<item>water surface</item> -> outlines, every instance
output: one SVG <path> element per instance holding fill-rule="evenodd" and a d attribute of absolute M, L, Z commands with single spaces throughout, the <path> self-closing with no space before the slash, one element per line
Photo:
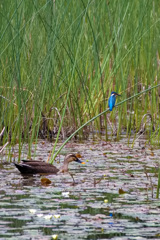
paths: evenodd
<path fill-rule="evenodd" d="M 133 149 L 122 139 L 119 143 L 111 142 L 107 143 L 103 141 L 78 143 L 70 143 L 63 149 L 62 154 L 56 160 L 55 164 L 58 168 L 63 160 L 63 154 L 80 152 L 82 159 L 87 164 L 70 163 L 70 171 L 74 177 L 76 184 L 74 184 L 70 174 L 50 175 L 46 177 L 51 180 L 51 184 L 46 186 L 41 183 L 41 176 L 37 175 L 23 177 L 14 166 L 13 163 L 6 163 L 7 155 L 2 157 L 0 168 L 0 239 L 23 239 L 27 240 L 32 239 L 52 239 L 52 235 L 58 235 L 58 239 L 153 239 L 160 239 L 160 201 L 156 199 L 157 173 L 159 164 L 160 154 L 158 149 L 152 150 L 148 147 L 144 148 L 143 143 L 135 145 Z M 49 152 L 53 144 L 40 141 L 37 146 L 36 156 L 35 159 L 40 159 L 47 160 Z M 13 158 L 17 161 L 18 151 L 18 147 L 14 147 Z M 27 157 L 27 144 L 23 150 L 23 157 Z M 33 147 L 33 157 L 34 155 L 34 145 Z"/>

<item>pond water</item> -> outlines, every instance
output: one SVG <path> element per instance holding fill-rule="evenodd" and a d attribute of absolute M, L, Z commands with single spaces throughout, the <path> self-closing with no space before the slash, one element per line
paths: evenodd
<path fill-rule="evenodd" d="M 41 176 L 37 175 L 23 177 L 14 166 L 13 163 L 7 163 L 7 150 L 5 155 L 1 157 L 0 172 L 0 239 L 26 239 L 24 240 L 34 239 L 86 239 L 160 239 L 160 202 L 156 197 L 157 175 L 159 165 L 160 151 L 157 149 L 152 150 L 148 147 L 143 148 L 143 139 L 132 148 L 122 139 L 117 143 L 113 142 L 95 141 L 79 143 L 69 143 L 63 150 L 54 164 L 59 167 L 63 160 L 63 155 L 79 152 L 86 164 L 71 163 L 69 168 L 74 177 L 76 185 L 69 174 L 51 175 L 45 176 L 51 180 L 51 184 L 45 185 L 41 182 Z M 37 147 L 35 159 L 40 159 L 47 160 L 50 149 L 52 149 L 53 144 L 46 142 L 39 141 Z M 14 146 L 13 157 L 17 161 L 18 150 L 18 146 Z M 23 156 L 25 159 L 27 152 L 27 144 L 23 149 Z M 35 146 L 33 144 L 33 156 Z"/>

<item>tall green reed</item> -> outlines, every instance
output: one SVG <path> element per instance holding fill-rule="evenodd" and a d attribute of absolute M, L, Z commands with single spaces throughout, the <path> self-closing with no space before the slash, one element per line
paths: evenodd
<path fill-rule="evenodd" d="M 63 126 L 66 136 L 98 114 L 106 110 L 108 97 L 112 90 L 122 93 L 124 99 L 157 84 L 159 79 L 159 36 L 160 31 L 159 22 L 160 9 L 158 0 L 150 1 L 133 1 L 129 0 L 117 1 L 86 1 L 82 0 L 75 3 L 71 1 L 31 1 L 17 0 L 12 2 L 4 1 L 0 7 L 0 28 L 1 32 L 0 43 L 1 68 L 0 73 L 0 93 L 1 99 L 0 104 L 1 108 L 0 121 L 8 130 L 3 141 L 10 135 L 12 144 L 19 143 L 20 149 L 19 158 L 23 141 L 28 141 L 29 146 L 39 137 L 39 133 L 43 127 L 43 122 L 46 121 L 48 129 L 52 132 L 54 123 L 59 130 L 55 134 L 57 141 Z M 126 102 L 116 111 L 111 114 L 111 120 L 115 120 L 115 114 L 118 114 L 118 135 L 125 128 L 130 136 L 132 129 L 138 129 L 142 116 L 149 111 L 153 116 L 158 127 L 159 118 L 159 89 L 140 96 L 130 102 Z M 97 130 L 105 129 L 107 140 L 108 128 L 105 114 L 101 119 L 97 118 L 92 126 Z M 52 115 L 55 107 L 62 117 L 55 120 Z M 83 136 L 85 129 L 78 135 Z M 157 136 L 159 140 L 159 130 Z"/>
<path fill-rule="evenodd" d="M 76 134 L 83 128 L 87 125 L 91 123 L 91 122 L 95 120 L 99 117 L 107 112 L 109 112 L 109 111 L 108 107 L 107 109 L 95 116 L 91 119 L 85 123 L 81 126 L 66 139 L 57 151 L 56 154 L 55 153 L 53 160 L 52 157 L 55 150 L 55 149 L 54 147 L 52 153 L 51 158 L 51 162 L 52 164 L 54 160 L 58 154 L 70 139 Z M 122 101 L 115 105 L 115 107 L 118 106 L 122 105 L 122 104 L 131 100 L 143 94 L 156 88 L 160 86 L 160 84 L 158 84 L 145 90 L 130 97 Z"/>

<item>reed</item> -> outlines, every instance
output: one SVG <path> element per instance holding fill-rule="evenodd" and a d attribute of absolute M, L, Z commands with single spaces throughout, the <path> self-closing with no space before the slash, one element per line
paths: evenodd
<path fill-rule="evenodd" d="M 31 1 L 18 0 L 14 1 L 2 1 L 0 8 L 1 15 L 0 22 L 1 33 L 0 42 L 0 105 L 1 109 L 0 116 L 1 129 L 5 126 L 7 131 L 4 132 L 2 143 L 4 144 L 9 137 L 12 144 L 19 143 L 19 158 L 20 158 L 23 141 L 28 141 L 29 146 L 40 137 L 58 142 L 58 138 L 66 138 L 91 119 L 107 109 L 107 103 L 110 92 L 114 90 L 122 94 L 121 101 L 150 88 L 158 84 L 159 80 L 159 61 L 160 9 L 158 0 L 148 1 L 134 1 L 130 0 L 110 1 L 79 0 L 74 5 L 72 1 Z M 158 128 L 159 120 L 159 87 L 155 89 L 126 102 L 111 114 L 110 118 L 113 123 L 117 114 L 117 135 L 119 136 L 124 128 L 129 137 L 133 131 L 137 132 L 144 114 L 150 113 L 154 120 L 157 134 L 152 143 L 159 142 L 159 136 L 160 132 Z M 88 130 L 92 128 L 99 131 L 104 128 L 107 140 L 109 127 L 105 114 L 100 118 L 96 118 L 93 124 Z M 77 136 L 82 137 L 87 134 L 87 129 L 81 129 Z M 32 154 L 29 147 L 28 155 Z"/>
<path fill-rule="evenodd" d="M 51 162 L 52 164 L 54 160 L 58 154 L 70 139 L 76 135 L 80 130 L 89 124 L 93 121 L 94 121 L 102 115 L 103 115 L 108 112 L 109 112 L 109 109 L 107 109 L 95 116 L 91 119 L 85 123 L 81 126 L 67 138 L 57 151 L 56 154 L 55 153 L 53 160 L 52 157 L 53 155 L 55 150 L 55 146 L 54 146 L 51 157 Z M 143 94 L 156 88 L 160 86 L 160 84 L 158 84 L 154 86 L 145 90 L 130 97 L 122 101 L 115 105 L 115 107 L 122 105 L 122 104 L 131 100 Z"/>
<path fill-rule="evenodd" d="M 157 189 L 156 198 L 159 198 L 159 194 L 160 186 L 160 167 L 158 170 L 158 182 Z"/>

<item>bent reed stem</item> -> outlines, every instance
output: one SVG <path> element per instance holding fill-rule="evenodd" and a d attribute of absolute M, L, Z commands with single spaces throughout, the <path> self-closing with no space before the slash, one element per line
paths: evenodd
<path fill-rule="evenodd" d="M 54 160 L 59 153 L 68 141 L 77 133 L 84 127 L 94 120 L 99 117 L 105 113 L 107 113 L 109 110 L 109 108 L 107 109 L 95 116 L 91 119 L 78 128 L 75 132 L 70 135 L 70 137 L 68 137 L 57 151 L 55 154 L 53 158 L 51 158 L 50 163 L 53 163 L 54 161 Z M 160 86 L 160 84 L 158 84 L 154 86 L 140 92 L 120 102 L 115 105 L 115 107 L 116 107 L 136 97 L 141 95 L 142 94 L 154 89 L 154 88 L 158 88 L 156 87 Z"/>

